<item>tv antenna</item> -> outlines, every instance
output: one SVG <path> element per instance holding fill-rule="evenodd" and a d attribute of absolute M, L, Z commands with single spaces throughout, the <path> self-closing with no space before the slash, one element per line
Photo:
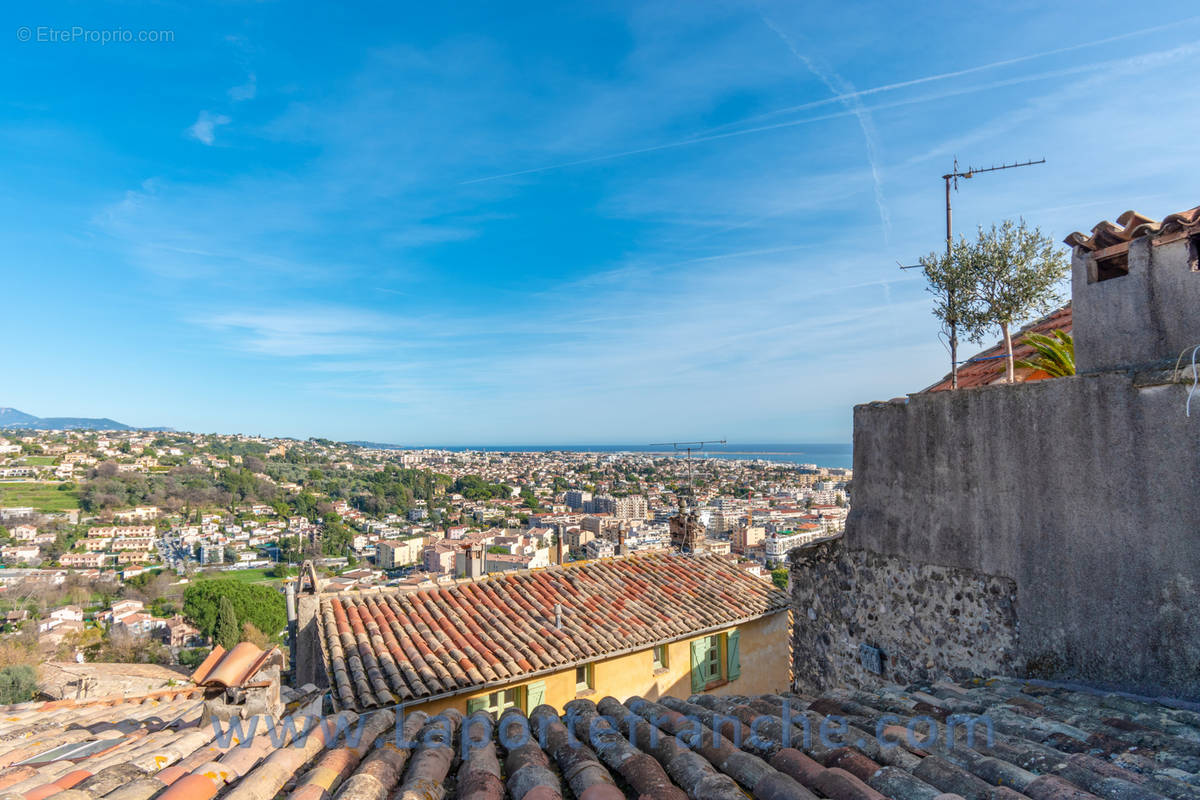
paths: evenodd
<path fill-rule="evenodd" d="M 960 170 L 957 158 L 955 158 L 952 171 L 942 176 L 945 186 L 946 218 L 946 249 L 947 259 L 951 256 L 953 249 L 951 187 L 957 192 L 959 179 L 970 179 L 980 174 L 1046 163 L 1046 159 L 1028 160 L 1023 162 L 1003 163 L 984 168 L 967 167 L 966 171 Z M 952 321 L 949 325 L 948 336 L 952 363 L 951 376 L 952 389 L 958 389 L 957 330 L 957 323 Z M 913 269 L 922 265 L 899 265 L 901 269 Z M 954 299 L 952 292 L 948 298 L 952 306 Z"/>
<path fill-rule="evenodd" d="M 692 453 L 696 450 L 704 450 L 707 445 L 712 445 L 716 444 L 725 445 L 727 440 L 713 440 L 682 442 L 656 443 L 649 445 L 651 447 L 662 447 L 671 446 L 676 452 L 685 451 L 688 470 L 688 488 L 689 492 L 693 492 L 693 476 Z M 682 497 L 680 506 L 682 507 Z"/>

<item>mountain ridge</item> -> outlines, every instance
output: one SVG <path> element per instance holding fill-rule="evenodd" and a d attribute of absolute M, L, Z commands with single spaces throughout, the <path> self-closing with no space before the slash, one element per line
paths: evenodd
<path fill-rule="evenodd" d="M 52 417 L 42 418 L 11 407 L 0 407 L 0 429 L 21 430 L 95 430 L 132 431 L 136 430 L 153 431 L 169 431 L 174 429 L 165 427 L 137 427 L 128 425 L 109 418 L 67 417 Z"/>

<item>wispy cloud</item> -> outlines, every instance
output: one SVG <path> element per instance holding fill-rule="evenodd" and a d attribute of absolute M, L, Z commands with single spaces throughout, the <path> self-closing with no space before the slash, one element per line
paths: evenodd
<path fill-rule="evenodd" d="M 999 60 L 984 64 L 891 83 L 866 89 L 841 92 L 830 97 L 780 108 L 767 112 L 742 118 L 716 127 L 714 131 L 740 126 L 781 115 L 793 113 L 845 102 L 849 100 L 953 79 L 1090 48 L 1170 30 L 1177 30 L 1182 26 L 1200 21 L 1200 16 L 1193 16 L 1161 25 L 1126 32 L 1112 36 L 1029 54 Z M 1034 80 L 1039 79 L 1035 76 L 1028 76 L 1022 80 Z"/>
<path fill-rule="evenodd" d="M 1040 156 L 1045 142 L 1050 165 L 1013 181 L 971 182 L 957 211 L 965 229 L 981 219 L 1038 212 L 1044 229 L 1095 222 L 1080 199 L 1146 197 L 1146 177 L 1180 172 L 1196 91 L 1189 86 L 1146 127 L 1145 93 L 1112 90 L 1195 63 L 1195 43 L 1085 64 L 1069 58 L 1032 66 L 1033 59 L 1090 45 L 1078 45 L 867 88 L 856 66 L 825 66 L 830 52 L 813 33 L 784 53 L 754 11 L 723 6 L 704 17 L 665 2 L 623 16 L 620 40 L 600 71 L 545 53 L 553 68 L 530 71 L 500 42 L 473 37 L 371 49 L 352 73 L 274 107 L 265 95 L 236 111 L 238 143 L 254 156 L 227 174 L 167 168 L 99 213 L 89 234 L 121 254 L 129 282 L 157 287 L 188 333 L 225 360 L 272 377 L 262 396 L 304 394 L 315 408 L 342 402 L 343 435 L 513 439 L 622 435 L 664 437 L 666 424 L 705 434 L 753 419 L 779 437 L 799 428 L 846 432 L 851 403 L 913 389 L 915 374 L 937 376 L 945 369 L 920 277 L 894 268 L 941 241 L 941 199 L 933 159 Z M 241 103 L 258 88 L 246 63 L 206 94 Z M 210 103 L 205 144 L 222 144 L 230 122 Z M 798 106 L 794 57 L 815 73 L 800 90 L 821 98 Z M 881 56 L 869 74 L 922 74 Z M 549 172 L 586 163 L 613 167 L 558 175 Z M 872 124 L 887 132 L 886 162 Z M 887 243 L 874 233 L 881 224 L 892 229 Z M 983 74 L 1029 62 L 1028 70 Z M 960 101 L 987 91 L 986 103 Z"/>
<path fill-rule="evenodd" d="M 816 58 L 801 51 L 790 36 L 763 14 L 761 19 L 783 42 L 795 58 L 799 61 L 831 91 L 842 99 L 857 120 L 865 141 L 867 158 L 872 175 L 875 203 L 879 213 L 884 242 L 890 238 L 890 216 L 884 196 L 877 133 L 872 119 L 853 85 L 831 68 Z"/>
<path fill-rule="evenodd" d="M 395 332 L 399 326 L 397 320 L 362 309 L 322 306 L 306 306 L 288 309 L 266 308 L 234 312 L 224 312 L 195 318 L 199 324 L 227 336 L 230 344 L 236 348 L 259 354 L 291 358 L 315 356 L 338 356 L 357 355 L 377 349 L 387 342 L 386 334 Z"/>
<path fill-rule="evenodd" d="M 231 122 L 229 117 L 223 114 L 213 114 L 207 111 L 201 111 L 197 119 L 187 130 L 188 135 L 206 145 L 210 146 L 214 144 L 216 129 Z"/>
<path fill-rule="evenodd" d="M 230 88 L 228 91 L 228 95 L 233 102 L 241 102 L 254 99 L 257 93 L 257 81 L 256 74 L 251 72 L 244 83 Z"/>

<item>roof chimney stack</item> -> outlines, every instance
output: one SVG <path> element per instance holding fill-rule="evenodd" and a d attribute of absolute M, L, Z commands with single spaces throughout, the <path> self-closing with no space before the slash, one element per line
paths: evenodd
<path fill-rule="evenodd" d="M 1094 227 L 1091 234 L 1074 233 L 1064 241 L 1074 248 L 1072 272 L 1072 323 L 1078 373 L 1105 371 L 1175 359 L 1183 349 L 1200 341 L 1200 252 L 1200 205 L 1187 211 L 1169 215 L 1160 223 L 1129 210 L 1117 218 L 1117 225 L 1104 220 Z"/>

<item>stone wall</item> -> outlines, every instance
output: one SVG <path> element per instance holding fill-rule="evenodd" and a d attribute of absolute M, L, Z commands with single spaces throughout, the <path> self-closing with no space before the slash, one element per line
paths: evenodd
<path fill-rule="evenodd" d="M 1074 680 L 1146 693 L 1200 697 L 1200 425 L 1195 400 L 1190 418 L 1183 413 L 1188 388 L 1166 371 L 1137 372 L 1111 371 L 1031 383 L 916 395 L 904 400 L 858 406 L 855 410 L 853 503 L 845 534 L 846 569 L 860 570 L 854 550 L 894 560 L 895 580 L 915 581 L 928 565 L 1009 578 L 1016 582 L 1017 656 L 975 666 L 1037 677 Z M 856 623 L 855 643 L 888 636 L 905 604 Z M 927 634 L 954 642 L 961 623 L 949 614 L 925 606 L 921 618 Z M 828 579 L 813 585 L 826 605 L 839 602 Z M 924 656 L 917 642 L 915 653 L 891 652 L 897 663 L 919 663 Z M 798 586 L 796 617 L 803 620 L 809 604 Z"/>
<path fill-rule="evenodd" d="M 961 679 L 973 674 L 1014 671 L 1017 635 L 1016 585 L 1013 580 L 960 569 L 915 563 L 906 559 L 847 547 L 842 539 L 813 543 L 791 552 L 791 579 L 795 601 L 793 634 L 794 678 L 799 689 L 819 691 L 839 685 L 868 686 L 881 682 L 905 684 L 930 680 L 941 674 Z M 861 644 L 881 650 L 881 671 L 877 674 L 863 665 Z"/>

